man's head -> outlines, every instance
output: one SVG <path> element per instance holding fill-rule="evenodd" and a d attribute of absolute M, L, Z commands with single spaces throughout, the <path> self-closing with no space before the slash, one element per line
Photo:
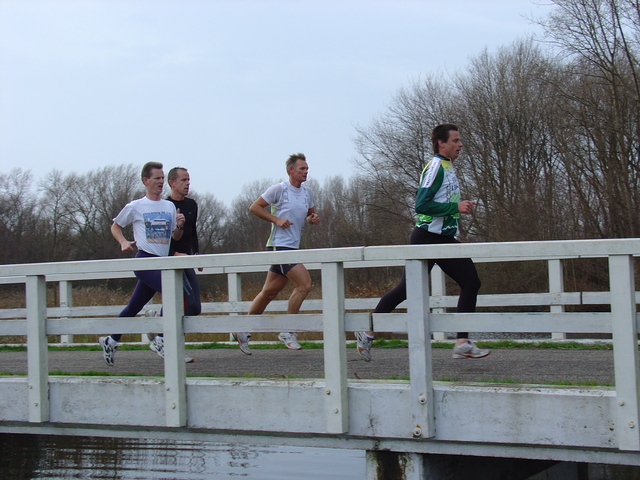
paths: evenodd
<path fill-rule="evenodd" d="M 435 127 L 432 131 L 431 137 L 432 141 L 433 151 L 450 159 L 454 160 L 458 157 L 460 150 L 463 146 L 460 137 L 457 126 L 453 124 L 442 124 Z"/>
<path fill-rule="evenodd" d="M 287 174 L 290 174 L 291 170 L 296 164 L 298 160 L 306 161 L 306 156 L 302 153 L 297 153 L 289 156 L 289 157 L 286 161 L 286 168 Z"/>
<path fill-rule="evenodd" d="M 151 178 L 153 169 L 158 169 L 162 170 L 163 168 L 163 164 L 159 162 L 148 162 L 142 167 L 141 177 L 144 181 L 145 178 Z"/>
<path fill-rule="evenodd" d="M 301 183 L 306 181 L 308 172 L 308 166 L 305 155 L 300 153 L 290 155 L 286 162 L 286 168 L 290 179 L 290 183 L 295 186 L 299 187 Z"/>
<path fill-rule="evenodd" d="M 173 167 L 169 172 L 167 176 L 168 183 L 172 190 L 172 197 L 183 197 L 175 199 L 180 200 L 188 195 L 190 186 L 190 177 L 188 172 L 186 168 L 182 167 Z"/>
<path fill-rule="evenodd" d="M 163 164 L 158 162 L 148 162 L 143 167 L 141 175 L 143 184 L 145 185 L 147 193 L 146 196 L 154 200 L 160 199 L 164 185 L 164 179 Z"/>

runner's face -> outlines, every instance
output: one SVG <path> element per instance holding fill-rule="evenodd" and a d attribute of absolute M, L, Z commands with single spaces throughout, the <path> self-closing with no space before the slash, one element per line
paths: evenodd
<path fill-rule="evenodd" d="M 183 196 L 187 196 L 189 192 L 190 184 L 190 177 L 188 172 L 184 170 L 178 170 L 178 177 L 174 180 L 170 182 L 172 190 L 178 194 Z"/>
<path fill-rule="evenodd" d="M 294 186 L 299 186 L 299 184 L 306 181 L 308 173 L 309 168 L 307 162 L 303 160 L 297 160 L 294 167 L 290 168 L 289 173 L 290 178 L 291 182 Z"/>
<path fill-rule="evenodd" d="M 149 178 L 144 178 L 143 181 L 144 184 L 148 193 L 155 196 L 158 196 L 162 194 L 164 183 L 164 173 L 162 169 L 152 169 L 151 174 Z"/>
<path fill-rule="evenodd" d="M 438 141 L 440 155 L 442 155 L 454 161 L 458 156 L 463 145 L 461 141 L 459 132 L 454 130 L 449 130 L 449 137 L 447 142 Z"/>

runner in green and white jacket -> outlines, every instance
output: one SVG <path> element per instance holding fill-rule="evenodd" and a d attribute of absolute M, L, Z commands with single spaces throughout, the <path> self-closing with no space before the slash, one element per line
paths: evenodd
<path fill-rule="evenodd" d="M 459 183 L 452 163 L 458 156 L 463 145 L 456 125 L 449 124 L 435 126 L 432 132 L 432 140 L 434 156 L 422 171 L 414 209 L 419 216 L 410 238 L 410 244 L 432 244 L 459 243 L 455 236 L 458 230 L 458 220 L 461 214 L 471 213 L 474 203 L 468 200 L 461 201 Z M 475 312 L 477 296 L 481 283 L 474 264 L 470 258 L 463 259 L 440 259 L 427 262 L 430 271 L 435 263 L 460 286 L 461 290 L 457 308 L 458 312 Z M 404 272 L 401 280 L 397 286 L 382 297 L 373 313 L 390 313 L 406 299 L 406 276 Z M 479 348 L 468 339 L 468 332 L 458 332 L 452 355 L 455 359 L 468 358 L 480 358 L 490 354 L 490 350 Z M 356 332 L 357 346 L 359 353 L 366 362 L 371 360 L 370 350 L 374 332 Z"/>

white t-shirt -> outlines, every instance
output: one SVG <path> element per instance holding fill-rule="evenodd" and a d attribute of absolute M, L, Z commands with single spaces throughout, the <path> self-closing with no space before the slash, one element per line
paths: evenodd
<path fill-rule="evenodd" d="M 143 197 L 127 204 L 112 221 L 123 227 L 133 224 L 133 235 L 138 249 L 157 256 L 168 256 L 171 238 L 171 234 L 176 227 L 176 209 L 173 203 L 164 199 L 156 201 Z"/>
<path fill-rule="evenodd" d="M 267 247 L 285 247 L 297 249 L 300 243 L 301 235 L 309 209 L 314 207 L 313 196 L 312 192 L 304 184 L 297 188 L 290 184 L 288 180 L 274 185 L 268 188 L 261 196 L 267 203 L 271 205 L 271 214 L 277 217 L 287 219 L 293 224 L 287 228 L 281 228 L 272 223 L 270 236 L 267 242 Z"/>

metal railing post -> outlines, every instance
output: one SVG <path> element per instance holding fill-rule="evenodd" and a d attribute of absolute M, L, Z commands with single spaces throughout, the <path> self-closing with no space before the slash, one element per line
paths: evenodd
<path fill-rule="evenodd" d="M 441 268 L 437 265 L 434 265 L 431 272 L 431 292 L 432 296 L 441 298 L 443 302 L 446 294 L 446 280 L 445 275 Z M 446 332 L 433 332 L 433 339 L 441 341 L 446 340 Z M 433 308 L 433 313 L 445 313 L 446 309 L 443 307 Z"/>
<path fill-rule="evenodd" d="M 635 287 L 633 264 L 633 257 L 629 255 L 610 255 L 609 260 L 612 329 L 615 383 L 617 400 L 616 405 L 616 429 L 619 449 L 636 451 L 640 450 L 640 433 L 638 396 L 640 392 L 640 374 L 638 348 L 638 336 L 636 318 Z"/>
<path fill-rule="evenodd" d="M 563 266 L 560 259 L 548 259 L 548 271 L 549 291 L 553 298 L 554 294 L 558 300 L 563 292 L 564 294 Z M 560 305 L 550 305 L 550 313 L 565 313 L 565 308 L 564 303 Z M 553 339 L 566 339 L 566 333 L 562 332 L 552 332 L 551 337 Z"/>
<path fill-rule="evenodd" d="M 406 273 L 407 295 L 407 308 L 408 318 L 407 325 L 409 349 L 409 355 L 412 427 L 414 437 L 430 438 L 435 436 L 435 412 L 433 390 L 433 375 L 429 317 L 429 278 L 427 261 L 419 260 L 407 260 L 405 269 Z"/>
<path fill-rule="evenodd" d="M 69 281 L 65 281 L 63 280 L 59 282 L 59 306 L 62 308 L 70 308 L 73 306 L 72 287 L 72 283 Z M 71 334 L 60 335 L 60 344 L 72 344 L 75 337 Z M 69 318 L 65 316 L 64 319 Z"/>
<path fill-rule="evenodd" d="M 27 341 L 27 353 L 28 371 L 27 375 L 29 404 L 28 409 L 29 422 L 40 423 L 49 421 L 48 362 L 48 345 L 46 331 L 46 281 L 44 275 L 34 275 L 26 278 Z"/>
<path fill-rule="evenodd" d="M 321 268 L 324 342 L 325 390 L 325 407 L 326 427 L 328 433 L 345 433 L 349 431 L 348 397 L 346 357 L 346 337 L 344 327 L 345 300 L 344 291 L 344 275 L 343 264 L 339 262 L 333 263 L 323 263 Z"/>
<path fill-rule="evenodd" d="M 242 298 L 242 281 L 240 273 L 233 272 L 227 274 L 228 290 L 228 297 L 229 301 L 232 305 L 235 303 L 241 302 Z M 229 334 L 229 341 L 234 342 L 235 340 L 231 332 Z M 238 315 L 238 312 L 230 312 L 229 315 Z"/>
<path fill-rule="evenodd" d="M 184 313 L 183 290 L 183 270 L 162 270 L 162 279 L 163 320 L 165 377 L 165 401 L 166 425 L 172 427 L 186 426 L 187 417 L 186 394 L 186 374 L 184 342 L 185 338 L 183 322 Z"/>

